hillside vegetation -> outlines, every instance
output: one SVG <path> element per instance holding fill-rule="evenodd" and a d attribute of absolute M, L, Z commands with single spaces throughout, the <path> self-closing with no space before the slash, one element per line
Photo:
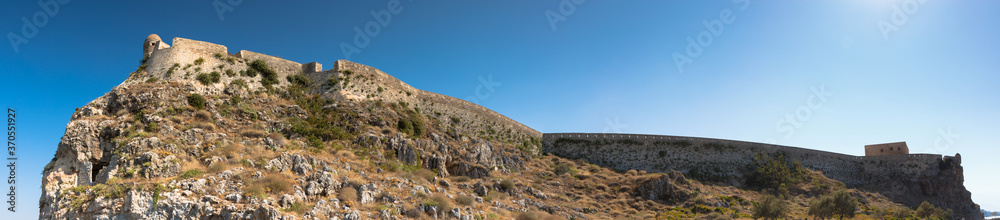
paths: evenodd
<path fill-rule="evenodd" d="M 335 77 L 318 83 L 303 74 L 273 79 L 266 64 L 250 62 L 255 76 L 211 73 L 194 81 L 164 81 L 138 71 L 127 82 L 74 113 L 58 153 L 46 169 L 41 218 L 65 219 L 148 218 L 209 219 L 282 218 L 291 216 L 307 219 L 659 219 L 840 218 L 882 219 L 950 218 L 950 212 L 930 206 L 903 207 L 878 194 L 845 188 L 843 183 L 828 178 L 780 155 L 758 155 L 754 175 L 745 187 L 734 187 L 698 177 L 690 178 L 679 172 L 654 173 L 632 170 L 615 170 L 576 160 L 541 154 L 539 140 L 491 128 L 491 122 L 475 122 L 418 107 L 432 104 L 379 99 L 379 93 L 405 94 L 360 75 L 342 72 Z M 369 85 L 368 99 L 340 100 L 332 98 L 326 93 L 348 89 L 352 83 Z M 225 83 L 218 92 L 206 92 L 205 87 Z M 84 167 L 76 166 L 76 158 L 84 158 Z M 263 85 L 254 91 L 246 84 Z M 272 86 L 285 81 L 289 86 Z"/>

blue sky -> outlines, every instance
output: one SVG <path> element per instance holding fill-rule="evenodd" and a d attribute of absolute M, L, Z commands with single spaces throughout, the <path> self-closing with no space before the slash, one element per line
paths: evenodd
<path fill-rule="evenodd" d="M 872 0 L 771 2 L 755 1 L 517 1 L 399 1 L 399 7 L 363 48 L 347 57 L 340 44 L 355 44 L 355 26 L 362 30 L 368 22 L 379 22 L 370 13 L 389 9 L 388 1 L 219 1 L 232 8 L 219 14 L 211 1 L 121 1 L 114 3 L 69 0 L 50 16 L 34 1 L 5 1 L 0 8 L 0 31 L 7 37 L 0 52 L 0 70 L 4 75 L 2 104 L 19 110 L 18 217 L 36 218 L 41 169 L 51 158 L 72 112 L 118 85 L 139 63 L 143 39 L 154 32 L 166 40 L 181 37 L 223 44 L 232 52 L 244 49 L 274 55 L 302 63 L 316 61 L 328 67 L 339 58 L 374 66 L 420 89 L 474 101 L 543 132 L 616 132 L 696 136 L 775 143 L 863 156 L 863 144 L 906 141 L 913 153 L 963 154 L 966 184 L 976 202 L 991 210 L 1000 210 L 1000 190 L 993 187 L 1000 178 L 994 173 L 1000 106 L 995 100 L 1000 91 L 1000 27 L 997 1 Z M 22 17 L 40 23 L 32 37 L 24 36 Z M 26 43 L 9 44 L 10 34 L 25 37 Z M 691 59 L 679 69 L 675 53 Z M 688 37 L 699 46 L 693 50 Z"/>

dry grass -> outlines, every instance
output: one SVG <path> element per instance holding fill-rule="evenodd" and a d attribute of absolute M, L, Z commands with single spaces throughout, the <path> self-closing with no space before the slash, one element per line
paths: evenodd
<path fill-rule="evenodd" d="M 210 173 L 218 173 L 226 170 L 231 166 L 227 163 L 229 162 L 222 161 L 218 161 L 220 162 L 211 163 L 213 164 L 209 166 L 207 170 Z"/>
<path fill-rule="evenodd" d="M 195 121 L 190 123 L 191 128 L 197 128 L 202 129 L 208 131 L 214 131 L 215 129 L 215 125 L 212 123 L 208 122 L 196 121 Z"/>
<path fill-rule="evenodd" d="M 422 168 L 415 171 L 414 174 L 425 180 L 430 183 L 432 183 L 436 174 L 432 171 L 428 169 L 424 168 Z"/>
<path fill-rule="evenodd" d="M 470 196 L 466 195 L 460 195 L 455 198 L 456 203 L 460 204 L 458 205 L 467 206 L 472 205 L 474 201 L 474 198 Z"/>
<path fill-rule="evenodd" d="M 342 188 L 338 195 L 338 199 L 339 199 L 346 202 L 347 201 L 357 202 L 358 196 L 358 194 L 357 190 L 352 187 L 346 187 Z"/>
<path fill-rule="evenodd" d="M 247 190 L 249 194 L 253 195 L 263 193 L 270 193 L 276 195 L 280 195 L 292 192 L 292 187 L 293 183 L 290 177 L 284 174 L 280 173 L 268 173 L 262 178 L 258 180 L 252 180 Z"/>
<path fill-rule="evenodd" d="M 551 215 L 545 212 L 539 211 L 528 211 L 530 212 L 526 212 L 518 214 L 516 218 L 518 220 L 551 220 L 564 219 L 564 218 L 557 216 Z"/>
<path fill-rule="evenodd" d="M 276 145 L 280 146 L 284 146 L 288 144 L 288 143 L 287 139 L 280 133 L 276 132 L 271 134 L 267 136 L 269 137 L 274 141 Z"/>
<path fill-rule="evenodd" d="M 432 197 L 431 197 L 429 201 L 425 201 L 424 205 L 429 205 L 436 206 L 438 211 L 444 213 L 446 213 L 453 209 L 453 206 L 450 199 L 444 196 L 439 194 Z"/>
<path fill-rule="evenodd" d="M 249 129 L 244 129 L 240 131 L 240 135 L 245 137 L 252 138 L 260 138 L 265 136 L 266 132 L 262 130 L 258 129 L 257 129 L 247 128 Z"/>
<path fill-rule="evenodd" d="M 200 110 L 196 112 L 195 111 L 194 118 L 195 120 L 205 122 L 212 122 L 212 114 L 209 112 L 205 110 Z"/>

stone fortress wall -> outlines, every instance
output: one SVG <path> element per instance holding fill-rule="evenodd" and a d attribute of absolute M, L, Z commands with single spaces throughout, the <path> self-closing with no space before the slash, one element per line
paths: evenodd
<path fill-rule="evenodd" d="M 842 182 L 849 187 L 879 193 L 894 201 L 914 208 L 925 200 L 936 206 L 953 209 L 958 217 L 970 219 L 982 219 L 979 207 L 971 199 L 971 194 L 964 186 L 964 177 L 960 154 L 948 156 L 933 154 L 903 154 L 868 156 L 857 156 L 779 145 L 719 139 L 657 135 L 624 134 L 558 133 L 545 133 L 542 140 L 545 152 L 564 157 L 582 159 L 595 164 L 622 170 L 636 169 L 653 172 L 680 171 L 688 176 L 741 186 L 752 172 L 756 154 L 783 155 L 788 159 L 798 160 L 804 167 L 823 172 L 825 176 Z M 882 147 L 903 147 L 898 143 L 891 143 Z"/>
<path fill-rule="evenodd" d="M 952 157 L 930 154 L 887 155 L 883 156 L 856 156 L 795 147 L 741 141 L 705 138 L 658 135 L 624 134 L 556 133 L 546 133 L 543 138 L 544 152 L 572 158 L 581 158 L 593 163 L 622 170 L 634 169 L 655 172 L 664 172 L 673 170 L 705 176 L 723 178 L 731 177 L 741 179 L 753 164 L 755 154 L 764 153 L 772 155 L 783 154 L 786 158 L 798 160 L 807 168 L 821 171 L 828 177 L 839 180 L 851 187 L 865 185 L 879 181 L 889 181 L 892 177 L 900 175 L 913 176 L 938 176 L 938 166 L 944 160 Z M 957 154 L 954 159 L 961 160 Z"/>
<path fill-rule="evenodd" d="M 144 43 L 144 55 L 149 54 L 146 71 L 151 75 L 173 81 L 189 81 L 196 84 L 194 76 L 200 73 L 208 73 L 215 70 L 221 73 L 227 69 L 237 72 L 248 69 L 250 61 L 261 60 L 278 73 L 279 86 L 288 85 L 285 76 L 302 73 L 313 82 L 320 84 L 321 92 L 328 98 L 367 99 L 380 99 L 390 103 L 404 101 L 429 112 L 441 113 L 445 123 L 452 117 L 459 118 L 462 122 L 460 126 L 468 127 L 466 134 L 474 135 L 488 127 L 497 130 L 508 130 L 520 133 L 511 135 L 517 137 L 524 136 L 541 139 L 542 133 L 489 109 L 461 99 L 417 89 L 376 68 L 344 60 L 337 60 L 331 70 L 323 71 L 321 64 L 315 62 L 303 64 L 264 54 L 243 50 L 231 55 L 225 46 L 212 43 L 181 38 L 174 38 L 172 46 L 162 42 L 157 35 L 150 35 Z M 236 76 L 234 77 L 222 77 L 221 82 L 207 86 L 203 91 L 207 93 L 221 92 L 224 87 L 234 80 L 243 79 L 247 81 L 252 91 L 259 88 L 260 76 L 254 77 Z M 346 86 L 323 86 L 331 78 L 350 79 Z M 203 64 L 184 69 L 188 64 L 192 64 L 199 58 L 206 60 Z M 227 57 L 236 58 L 235 64 L 225 61 Z M 172 67 L 176 70 L 167 78 L 167 73 Z M 223 54 L 223 59 L 216 58 L 215 54 Z M 351 70 L 353 75 L 342 73 L 347 70 Z M 380 87 L 387 92 L 375 92 Z M 224 69 L 216 69 L 220 65 L 224 65 Z M 194 71 L 198 67 L 202 68 L 200 72 Z M 176 62 L 181 68 L 173 67 Z M 374 93 L 378 96 L 367 96 Z"/>
<path fill-rule="evenodd" d="M 194 82 L 196 75 L 200 73 L 208 73 L 215 71 L 222 73 L 227 69 L 231 69 L 236 72 L 248 69 L 250 61 L 261 60 L 277 73 L 279 85 L 286 85 L 285 76 L 295 74 L 322 71 L 322 65 L 315 62 L 305 65 L 277 57 L 245 50 L 241 50 L 235 54 L 230 54 L 225 46 L 208 42 L 194 40 L 182 38 L 174 38 L 171 46 L 161 40 L 155 34 L 148 37 L 144 45 L 144 56 L 148 55 L 146 72 L 154 76 L 173 81 L 189 81 Z M 232 77 L 222 77 L 223 82 L 208 86 L 215 88 L 207 91 L 218 91 L 234 79 L 243 79 L 249 82 L 255 82 L 260 81 L 260 75 L 253 77 L 238 76 Z M 204 59 L 204 64 L 192 65 L 199 58 Z M 256 89 L 259 85 L 258 83 L 249 83 L 252 89 Z M 230 63 L 224 59 L 233 58 L 236 62 Z M 171 68 L 175 69 L 168 78 L 167 74 Z M 221 54 L 224 58 L 218 59 L 215 54 Z M 183 68 L 190 64 L 193 66 L 189 68 Z M 221 64 L 223 69 L 217 69 Z M 179 68 L 175 68 L 175 64 L 179 65 Z M 195 70 L 200 67 L 200 71 Z"/>

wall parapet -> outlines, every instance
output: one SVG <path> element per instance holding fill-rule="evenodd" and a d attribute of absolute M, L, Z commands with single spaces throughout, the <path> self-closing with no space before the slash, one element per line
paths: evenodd
<path fill-rule="evenodd" d="M 821 171 L 830 178 L 839 180 L 850 186 L 867 185 L 874 177 L 869 176 L 887 177 L 901 174 L 920 176 L 936 175 L 936 168 L 944 159 L 943 155 L 931 154 L 883 155 L 877 156 L 859 156 L 788 146 L 743 141 L 696 137 L 638 134 L 570 133 L 544 133 L 543 144 L 547 153 L 574 158 L 582 158 L 597 164 L 625 170 L 630 169 L 645 170 L 653 172 L 665 172 L 671 170 L 676 170 L 686 173 L 695 172 L 701 175 L 742 178 L 744 174 L 738 171 L 752 166 L 755 153 L 783 154 L 787 158 L 799 161 L 807 168 Z M 705 171 L 703 167 L 719 167 L 717 171 Z M 866 175 L 858 175 L 861 171 Z M 560 143 L 561 139 L 568 141 Z"/>

